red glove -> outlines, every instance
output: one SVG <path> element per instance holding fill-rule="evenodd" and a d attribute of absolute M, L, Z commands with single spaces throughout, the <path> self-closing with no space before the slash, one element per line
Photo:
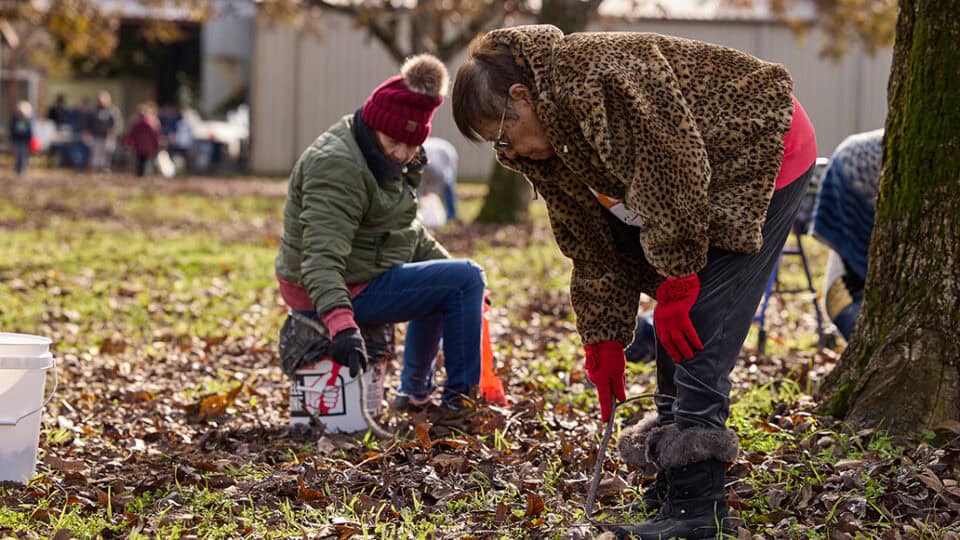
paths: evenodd
<path fill-rule="evenodd" d="M 585 366 L 588 378 L 596 387 L 601 408 L 601 420 L 605 422 L 609 419 L 612 410 L 611 393 L 621 402 L 626 400 L 625 389 L 625 359 L 624 348 L 621 343 L 612 341 L 605 341 L 598 344 L 585 344 L 586 358 Z"/>
<path fill-rule="evenodd" d="M 694 354 L 693 348 L 703 351 L 703 345 L 688 315 L 700 292 L 700 281 L 696 273 L 680 278 L 669 278 L 662 282 L 656 293 L 657 304 L 654 310 L 654 326 L 658 339 L 672 359 L 678 363 L 683 359 L 692 359 Z"/>

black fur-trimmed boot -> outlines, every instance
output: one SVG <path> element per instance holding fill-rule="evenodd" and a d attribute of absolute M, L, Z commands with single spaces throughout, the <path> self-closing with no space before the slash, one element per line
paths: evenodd
<path fill-rule="evenodd" d="M 738 438 L 733 431 L 703 428 L 690 428 L 680 431 L 671 426 L 652 432 L 647 443 L 648 457 L 658 465 L 665 478 L 667 486 L 665 499 L 656 518 L 636 525 L 611 528 L 618 538 L 632 538 L 638 540 L 696 539 L 718 538 L 728 534 L 726 492 L 724 481 L 727 464 L 735 460 L 738 450 Z"/>
<path fill-rule="evenodd" d="M 618 448 L 622 460 L 626 463 L 641 470 L 646 477 L 655 473 L 655 481 L 644 488 L 642 492 L 641 500 L 631 505 L 629 509 L 632 512 L 651 512 L 659 509 L 666 496 L 667 486 L 665 473 L 657 469 L 656 465 L 648 457 L 649 453 L 647 447 L 649 439 L 658 439 L 658 433 L 664 430 L 674 429 L 670 426 L 660 428 L 656 424 L 656 415 L 652 414 L 642 418 L 639 422 L 624 429 L 619 437 Z"/>
<path fill-rule="evenodd" d="M 642 510 L 651 511 L 656 511 L 660 509 L 667 495 L 667 480 L 664 472 L 657 472 L 654 482 L 645 487 L 642 493 L 640 502 L 630 506 L 630 511 L 638 511 Z"/>

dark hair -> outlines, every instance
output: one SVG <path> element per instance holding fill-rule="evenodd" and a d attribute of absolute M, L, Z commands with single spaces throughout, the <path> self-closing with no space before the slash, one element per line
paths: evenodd
<path fill-rule="evenodd" d="M 460 132 L 469 140 L 477 142 L 484 140 L 473 127 L 485 120 L 498 120 L 503 113 L 504 101 L 511 86 L 517 82 L 531 88 L 529 80 L 523 68 L 518 64 L 509 45 L 494 40 L 489 33 L 483 33 L 474 38 L 469 45 L 466 60 L 457 71 L 452 93 L 452 106 L 455 122 Z"/>

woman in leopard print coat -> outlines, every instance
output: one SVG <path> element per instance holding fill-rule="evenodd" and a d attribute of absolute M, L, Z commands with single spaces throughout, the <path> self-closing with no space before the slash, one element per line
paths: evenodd
<path fill-rule="evenodd" d="M 657 426 L 646 432 L 637 427 L 621 436 L 621 453 L 656 465 L 657 481 L 644 495 L 648 504 L 661 505 L 659 519 L 616 531 L 639 538 L 712 538 L 723 528 L 726 509 L 724 470 L 738 452 L 738 438 L 725 426 L 729 411 L 730 374 L 809 180 L 817 153 L 813 128 L 792 92 L 792 81 L 785 68 L 721 46 L 651 33 L 588 33 L 565 35 L 555 27 L 544 25 L 500 29 L 476 37 L 457 75 L 453 93 L 454 117 L 461 132 L 470 139 L 492 141 L 500 163 L 525 175 L 546 202 L 553 232 L 561 251 L 573 261 L 571 297 L 585 349 L 587 374 L 597 387 L 603 421 L 611 415 L 611 395 L 624 401 L 624 346 L 632 339 L 640 293 L 657 297 L 654 319 L 658 343 L 658 392 L 675 398 L 657 400 Z"/>

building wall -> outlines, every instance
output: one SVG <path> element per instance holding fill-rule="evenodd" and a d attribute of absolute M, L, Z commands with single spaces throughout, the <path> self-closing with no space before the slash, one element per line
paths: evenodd
<path fill-rule="evenodd" d="M 202 80 L 201 84 L 202 94 L 200 106 L 203 113 L 209 115 L 226 100 L 237 92 L 242 91 L 250 79 L 250 62 L 252 53 L 254 21 L 252 14 L 229 14 L 210 20 L 204 24 L 201 36 L 202 59 L 201 74 Z"/>
<path fill-rule="evenodd" d="M 322 37 L 263 19 L 256 21 L 252 72 L 251 165 L 258 173 L 287 174 L 298 155 L 312 140 L 343 115 L 355 111 L 375 86 L 398 71 L 398 66 L 379 44 L 354 28 L 350 20 L 340 15 L 324 14 Z M 886 111 L 886 89 L 892 55 L 888 48 L 871 57 L 856 49 L 837 64 L 817 56 L 822 34 L 814 29 L 800 42 L 787 27 L 761 22 L 715 21 L 648 21 L 625 23 L 595 23 L 590 30 L 617 31 L 652 31 L 707 41 L 733 47 L 768 60 L 784 63 L 795 79 L 795 93 L 816 126 L 820 155 L 828 155 L 848 134 L 883 127 Z M 435 114 L 433 134 L 450 140 L 460 151 L 460 172 L 462 178 L 486 178 L 494 157 L 488 145 L 479 145 L 463 139 L 455 127 L 448 99 Z M 448 65 L 452 76 L 462 61 L 462 54 Z"/>

